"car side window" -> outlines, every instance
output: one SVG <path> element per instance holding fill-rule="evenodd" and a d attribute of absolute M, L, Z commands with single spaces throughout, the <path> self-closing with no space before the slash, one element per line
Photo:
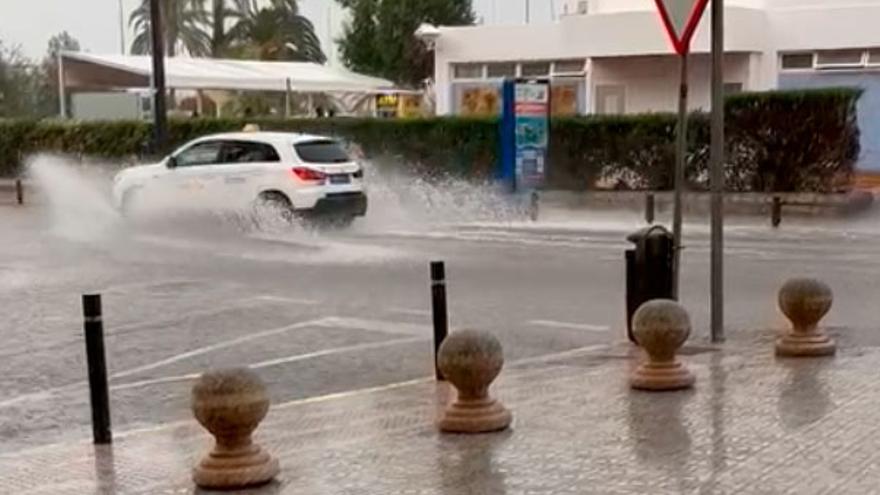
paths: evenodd
<path fill-rule="evenodd" d="M 218 141 L 210 141 L 198 143 L 186 149 L 175 156 L 175 162 L 178 167 L 187 167 L 214 164 L 219 162 L 222 143 Z"/>
<path fill-rule="evenodd" d="M 224 143 L 222 158 L 222 163 L 227 164 L 269 162 L 280 162 L 280 157 L 273 146 L 265 143 L 241 141 L 228 141 Z"/>

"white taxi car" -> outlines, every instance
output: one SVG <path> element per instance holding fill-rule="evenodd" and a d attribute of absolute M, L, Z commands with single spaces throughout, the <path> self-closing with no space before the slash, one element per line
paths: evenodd
<path fill-rule="evenodd" d="M 267 204 L 304 218 L 332 218 L 346 223 L 367 213 L 367 201 L 363 180 L 363 170 L 359 163 L 349 157 L 342 144 L 332 138 L 294 133 L 247 131 L 205 136 L 187 143 L 159 163 L 128 168 L 117 174 L 113 186 L 113 201 L 124 214 L 130 210 L 136 197 L 154 192 L 167 198 L 179 195 L 191 201 L 243 210 L 259 204 Z"/>

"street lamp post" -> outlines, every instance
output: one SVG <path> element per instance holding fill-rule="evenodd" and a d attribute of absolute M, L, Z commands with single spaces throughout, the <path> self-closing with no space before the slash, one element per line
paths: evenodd
<path fill-rule="evenodd" d="M 161 0 L 150 0 L 152 56 L 154 97 L 154 105 L 153 153 L 164 152 L 167 141 L 167 126 L 166 95 L 164 57 L 164 36 Z"/>
<path fill-rule="evenodd" d="M 713 343 L 724 341 L 723 266 L 723 210 L 724 178 L 724 105 L 723 85 L 724 71 L 723 66 L 724 44 L 724 0 L 712 0 L 711 18 L 712 48 L 712 94 L 711 117 L 711 148 L 710 152 L 711 168 L 711 316 L 711 335 Z"/>

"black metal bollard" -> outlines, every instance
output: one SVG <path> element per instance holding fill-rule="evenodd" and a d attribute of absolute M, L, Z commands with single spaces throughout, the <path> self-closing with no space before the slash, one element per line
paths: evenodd
<path fill-rule="evenodd" d="M 533 191 L 530 197 L 529 212 L 529 216 L 531 221 L 537 221 L 539 214 L 539 196 L 537 191 Z"/>
<path fill-rule="evenodd" d="M 432 307 L 434 338 L 434 354 L 435 376 L 437 380 L 445 380 L 438 366 L 437 360 L 440 346 L 445 339 L 448 333 L 448 322 L 445 279 L 445 264 L 441 261 L 435 261 L 430 263 L 431 281 Z"/>
<path fill-rule="evenodd" d="M 780 197 L 774 196 L 772 201 L 771 214 L 771 221 L 772 227 L 777 228 L 780 226 L 782 218 L 782 201 Z"/>
<path fill-rule="evenodd" d="M 653 193 L 647 193 L 645 200 L 645 219 L 647 224 L 653 224 L 655 219 L 655 197 Z"/>
<path fill-rule="evenodd" d="M 112 444 L 112 436 L 110 418 L 108 380 L 107 375 L 103 331 L 101 296 L 96 294 L 82 296 L 84 320 L 84 325 L 92 418 L 94 444 Z"/>
<path fill-rule="evenodd" d="M 23 187 L 22 183 L 20 179 L 16 179 L 15 184 L 17 204 L 22 205 L 24 201 L 23 188 Z"/>

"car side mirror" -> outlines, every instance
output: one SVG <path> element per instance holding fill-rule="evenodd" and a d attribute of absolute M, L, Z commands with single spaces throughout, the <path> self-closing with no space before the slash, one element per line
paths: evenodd
<path fill-rule="evenodd" d="M 176 160 L 174 156 L 169 156 L 166 160 L 166 167 L 170 169 L 175 169 L 178 165 Z"/>

